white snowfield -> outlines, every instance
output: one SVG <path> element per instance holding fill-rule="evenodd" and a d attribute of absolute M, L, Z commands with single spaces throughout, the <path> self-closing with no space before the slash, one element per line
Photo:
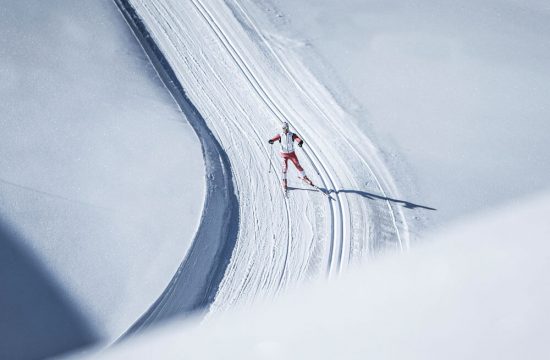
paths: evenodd
<path fill-rule="evenodd" d="M 285 47 L 269 43 L 254 22 L 236 1 L 230 7 L 223 2 L 156 0 L 158 1 L 130 1 L 184 87 L 188 97 L 200 113 L 230 159 L 239 205 L 239 232 L 231 260 L 217 294 L 213 310 L 271 295 L 301 280 L 323 274 L 336 274 L 351 262 L 385 250 L 403 250 L 409 246 L 409 231 L 400 207 L 413 204 L 395 202 L 388 195 L 398 196 L 390 176 L 378 158 L 376 149 L 364 135 L 354 127 L 353 122 L 326 90 Z M 277 144 L 272 147 L 266 141 L 278 132 L 283 121 L 289 122 L 292 130 L 305 140 L 305 146 L 296 152 L 309 177 L 320 187 L 331 194 L 331 200 L 301 182 L 292 166 L 289 171 L 290 197 L 285 200 L 280 185 L 280 166 Z"/>
<path fill-rule="evenodd" d="M 198 138 L 158 77 L 112 0 L 77 2 L 70 0 L 7 0 L 0 3 L 0 211 L 0 359 L 37 359 L 100 340 L 112 340 L 128 329 L 168 285 L 190 247 L 200 221 L 205 193 L 204 162 Z"/>
<path fill-rule="evenodd" d="M 303 287 L 268 303 L 234 309 L 200 322 L 177 322 L 129 341 L 102 353 L 92 353 L 89 358 L 100 359 L 286 359 L 548 359 L 550 284 L 547 274 L 550 270 L 548 235 L 550 231 L 547 215 L 550 210 L 550 194 L 546 192 L 487 214 L 478 215 L 433 236 L 404 255 L 381 257 L 367 265 L 344 274 L 336 281 Z"/>
<path fill-rule="evenodd" d="M 429 2 L 346 0 L 335 2 L 276 0 L 114 0 L 133 4 L 147 29 L 136 32 L 136 23 L 122 11 L 150 59 L 146 58 L 109 0 L 78 4 L 67 0 L 8 0 L 0 8 L 0 92 L 2 96 L 0 133 L 0 358 L 40 358 L 103 340 L 102 347 L 127 329 L 127 335 L 171 316 L 210 306 L 212 316 L 132 338 L 99 356 L 106 358 L 447 358 L 545 358 L 549 328 L 548 194 L 458 227 L 405 256 L 389 256 L 322 286 L 303 289 L 304 279 L 337 276 L 351 264 L 381 253 L 398 253 L 408 248 L 428 221 L 432 225 L 548 186 L 548 111 L 549 7 L 541 0 L 495 0 L 433 3 Z M 284 120 L 305 140 L 305 147 L 296 151 L 309 176 L 326 194 L 304 185 L 290 164 L 290 199 L 282 197 L 278 145 L 267 145 Z M 435 206 L 442 211 L 402 200 L 400 194 Z M 300 284 L 301 292 L 272 296 Z M 257 300 L 277 301 L 262 309 Z M 171 99 L 156 75 L 173 94 Z"/>

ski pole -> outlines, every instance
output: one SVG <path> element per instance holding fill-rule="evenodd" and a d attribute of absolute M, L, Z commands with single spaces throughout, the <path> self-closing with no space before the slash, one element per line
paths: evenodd
<path fill-rule="evenodd" d="M 272 157 L 268 158 L 268 163 L 269 171 L 267 172 L 271 173 L 272 168 L 271 164 L 271 160 L 273 157 L 273 146 L 272 144 L 270 145 L 271 149 L 271 156 Z"/>

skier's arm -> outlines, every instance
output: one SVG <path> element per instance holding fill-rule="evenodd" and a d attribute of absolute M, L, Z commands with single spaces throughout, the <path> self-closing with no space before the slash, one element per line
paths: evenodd
<path fill-rule="evenodd" d="M 268 141 L 271 145 L 272 144 L 276 141 L 279 141 L 281 139 L 281 135 L 279 134 L 278 134 L 272 138 Z"/>
<path fill-rule="evenodd" d="M 302 147 L 304 142 L 300 137 L 295 134 L 293 134 L 293 140 L 298 142 L 298 146 L 301 147 Z"/>

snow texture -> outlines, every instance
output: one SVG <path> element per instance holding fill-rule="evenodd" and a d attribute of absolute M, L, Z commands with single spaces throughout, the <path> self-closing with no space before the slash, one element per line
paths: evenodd
<path fill-rule="evenodd" d="M 236 241 L 239 221 L 239 211 L 233 185 L 232 170 L 227 155 L 206 125 L 204 119 L 187 97 L 184 89 L 164 56 L 152 39 L 147 29 L 127 0 L 116 1 L 119 8 L 163 81 L 181 108 L 200 139 L 204 156 L 206 175 L 206 195 L 201 222 L 187 255 L 167 287 L 157 300 L 125 333 L 123 339 L 177 315 L 182 316 L 204 311 L 212 303 L 229 262 Z"/>
<path fill-rule="evenodd" d="M 207 359 L 229 358 L 236 359 L 402 359 L 546 359 L 548 355 L 550 284 L 547 274 L 550 270 L 548 235 L 550 231 L 547 215 L 550 210 L 550 193 L 543 193 L 522 201 L 518 201 L 491 213 L 469 218 L 442 233 L 434 234 L 423 244 L 400 256 L 385 256 L 343 275 L 336 281 L 313 284 L 287 294 L 274 301 L 249 307 L 239 307 L 201 322 L 177 322 L 93 357 L 100 360 L 161 358 L 166 359 L 196 358 Z"/>
<path fill-rule="evenodd" d="M 430 229 L 450 223 L 475 211 L 481 211 L 548 188 L 550 181 L 550 108 L 547 103 L 550 90 L 550 6 L 546 0 L 471 0 L 459 1 L 353 0 L 331 1 L 254 0 L 245 2 L 255 17 L 263 18 L 262 24 L 271 40 L 292 48 L 354 118 L 358 125 L 382 151 L 382 156 L 394 176 L 398 189 L 406 200 L 429 205 L 438 211 L 406 212 L 408 222 L 424 222 Z"/>
<path fill-rule="evenodd" d="M 504 151 L 488 141 L 488 131 L 498 139 L 507 138 L 496 118 L 510 110 L 502 99 L 509 95 L 506 89 L 489 87 L 479 90 L 483 96 L 493 92 L 496 100 L 484 106 L 469 102 L 469 87 L 458 81 L 465 74 L 498 78 L 505 73 L 485 74 L 491 64 L 479 52 L 459 49 L 448 57 L 432 52 L 441 48 L 436 26 L 449 26 L 449 18 L 475 26 L 475 17 L 464 16 L 453 7 L 436 7 L 364 2 L 369 12 L 356 11 L 357 2 L 317 5 L 328 10 L 321 23 L 308 27 L 312 32 L 303 42 L 272 2 L 243 2 L 175 4 L 169 1 L 133 2 L 189 91 L 190 97 L 227 151 L 234 168 L 241 211 L 242 222 L 236 249 L 212 310 L 226 309 L 236 302 L 242 306 L 222 314 L 215 310 L 202 324 L 174 325 L 105 354 L 105 358 L 161 354 L 165 357 L 306 358 L 390 358 L 401 357 L 424 358 L 543 358 L 548 319 L 545 315 L 550 291 L 544 276 L 548 266 L 547 244 L 542 240 L 549 229 L 544 219 L 550 201 L 547 195 L 518 207 L 516 202 L 495 215 L 483 217 L 438 236 L 407 256 L 388 256 L 335 282 L 285 296 L 274 304 L 248 306 L 250 300 L 268 296 L 319 271 L 326 263 L 328 275 L 337 273 L 351 258 L 376 253 L 387 230 L 352 222 L 369 217 L 379 226 L 388 214 L 376 207 L 357 212 L 351 194 L 361 195 L 370 206 L 380 200 L 387 202 L 399 225 L 393 233 L 395 245 L 402 236 L 418 236 L 416 224 L 446 223 L 468 212 L 505 201 L 505 194 L 487 185 L 498 172 L 483 172 L 482 186 L 464 180 L 457 188 L 457 173 L 472 178 L 489 158 L 473 158 L 469 141 L 473 136 L 493 158 Z M 265 141 L 278 127 L 262 125 L 264 119 L 289 120 L 310 147 L 308 153 L 299 153 L 308 171 L 324 166 L 316 182 L 325 175 L 337 192 L 341 183 L 358 186 L 343 202 L 343 212 L 320 209 L 313 213 L 333 225 L 312 234 L 337 249 L 304 250 L 304 223 L 317 224 L 306 211 L 298 212 L 294 206 L 312 203 L 291 191 L 287 209 L 293 231 L 287 257 L 260 226 L 268 216 L 276 231 L 278 213 L 253 208 L 258 195 L 254 175 L 258 161 L 249 159 L 254 150 L 242 149 L 253 139 L 246 130 L 254 128 Z M 417 88 L 400 89 L 399 76 L 410 86 L 417 84 L 429 95 L 438 95 L 435 113 L 462 110 L 456 104 L 463 101 L 465 127 L 456 118 L 439 122 L 440 116 L 424 116 L 425 122 L 400 123 L 378 118 L 379 113 L 371 113 L 367 125 L 359 114 L 368 107 L 356 86 L 350 86 L 352 95 L 345 88 L 366 73 L 380 79 L 371 86 L 386 87 L 384 98 L 375 98 L 373 108 L 396 112 L 411 103 L 427 104 L 418 100 Z M 364 26 L 361 20 L 377 7 L 385 16 L 374 30 L 393 31 L 388 50 L 367 69 L 349 53 L 366 49 L 355 45 L 372 40 L 361 31 L 339 33 L 332 30 L 330 19 L 341 26 Z M 523 126 L 508 120 L 506 126 L 529 138 L 546 128 L 536 117 Z M 546 168 L 533 166 L 523 185 L 540 184 L 514 193 L 515 197 L 544 185 Z M 358 127 L 377 137 L 390 152 L 380 154 L 355 127 L 356 121 L 340 105 L 359 119 Z M 307 7 L 298 2 L 276 3 L 303 20 L 307 27 Z M 372 247 L 355 247 L 350 233 L 360 229 L 373 236 Z M 399 31 L 398 23 L 409 15 L 420 25 L 417 32 Z M 366 175 L 350 153 L 368 158 L 373 172 Z M 391 173 L 405 175 L 394 183 L 377 158 L 381 154 L 390 164 Z M 521 156 L 503 166 L 504 172 L 522 172 Z M 410 141 L 412 155 L 387 134 L 396 126 L 395 136 Z M 450 78 L 452 97 L 440 86 L 447 71 L 459 78 Z M 535 140 L 527 150 L 545 155 L 545 147 Z M 420 205 L 402 199 L 396 187 L 417 198 Z M 484 35 L 498 38 L 501 27 L 489 25 Z M 381 179 L 377 194 L 361 187 L 377 183 L 369 175 Z M 411 72 L 395 72 L 392 66 L 415 66 Z M 545 46 L 531 39 L 526 52 Z M 541 61 L 533 76 L 547 74 Z M 305 274 L 293 270 L 306 259 Z M 310 59 L 320 52 L 328 63 Z M 341 41 L 349 51 L 333 51 Z M 323 75 L 318 72 L 333 65 L 333 73 Z M 506 44 L 497 42 L 491 50 L 503 50 Z M 338 236 L 339 221 L 349 222 Z M 467 3 L 461 9 L 467 13 L 476 7 Z M 320 44 L 330 50 L 309 50 Z M 242 113 L 233 115 L 233 107 L 242 107 Z M 544 102 L 533 100 L 544 113 Z M 426 128 L 431 128 L 433 137 L 425 137 Z M 274 274 L 283 273 L 274 287 Z M 538 35 L 527 29 L 521 36 Z M 311 65 L 316 79 L 303 64 Z M 527 109 L 530 99 L 517 107 Z M 272 19 L 259 11 L 272 11 Z M 491 121 L 478 125 L 486 115 Z M 358 185 L 357 178 L 369 179 Z M 524 82 L 534 78 L 519 76 Z M 248 115 L 250 123 L 241 124 Z M 218 77 L 217 86 L 209 85 Z M 330 92 L 318 80 L 330 87 Z"/>
<path fill-rule="evenodd" d="M 544 358 L 549 321 L 547 307 L 549 301 L 547 221 L 550 199 L 547 193 L 522 204 L 513 202 L 497 213 L 478 218 L 440 234 L 408 254 L 396 256 L 424 234 L 425 226 L 446 225 L 473 211 L 480 211 L 549 186 L 547 103 L 550 50 L 549 6 L 540 1 L 490 0 L 457 2 L 348 0 L 337 2 L 270 0 L 224 1 L 129 0 L 146 31 L 139 41 L 156 46 L 158 58 L 145 49 L 200 138 L 206 160 L 206 207 L 191 251 L 164 292 L 133 328 L 138 330 L 164 318 L 214 302 L 205 321 L 173 325 L 132 339 L 98 356 L 102 358 L 355 358 Z M 280 186 L 280 159 L 268 142 L 285 120 L 307 144 L 297 153 L 308 174 L 332 199 L 301 183 L 290 169 L 290 198 L 284 198 Z M 298 290 L 308 278 L 338 277 L 336 281 Z M 291 289 L 290 293 L 270 304 L 260 302 Z M 204 222 L 212 215 L 221 218 L 230 213 L 225 221 Z M 383 252 L 385 256 L 364 266 L 364 259 L 376 258 Z M 223 208 L 209 205 L 212 195 Z M 359 269 L 344 273 L 355 262 Z"/>
<path fill-rule="evenodd" d="M 205 193 L 205 173 L 199 140 L 156 74 L 112 1 L 77 2 L 60 0 L 3 1 L 0 7 L 0 113 L 0 238 L 0 358 L 31 359 L 53 354 L 100 339 L 112 340 L 126 330 L 162 293 L 184 258 L 199 224 Z"/>
<path fill-rule="evenodd" d="M 168 0 L 130 1 L 157 45 L 168 61 L 189 97 L 228 156 L 232 166 L 240 213 L 239 233 L 231 261 L 221 284 L 212 310 L 219 310 L 238 302 L 246 302 L 270 296 L 305 279 L 327 274 L 335 275 L 353 261 L 387 250 L 399 251 L 408 247 L 408 228 L 402 214 L 403 205 L 417 206 L 386 195 L 393 187 L 391 177 L 377 157 L 377 150 L 360 131 L 353 131 L 352 123 L 326 90 L 292 54 L 279 47 L 274 48 L 238 1 L 230 4 L 195 1 L 181 2 Z M 267 142 L 279 129 L 282 121 L 286 121 L 305 140 L 306 146 L 298 155 L 312 180 L 332 195 L 333 201 L 296 179 L 297 173 L 290 171 L 291 194 L 288 200 L 282 196 L 280 185 L 280 160 L 275 150 Z"/>

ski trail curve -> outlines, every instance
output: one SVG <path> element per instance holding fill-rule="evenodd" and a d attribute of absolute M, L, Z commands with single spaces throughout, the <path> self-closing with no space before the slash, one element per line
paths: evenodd
<path fill-rule="evenodd" d="M 288 77 L 296 87 L 307 99 L 319 114 L 330 124 L 337 127 L 340 133 L 343 134 L 341 127 L 333 122 L 327 112 L 323 110 L 322 105 L 304 89 L 295 75 L 291 71 L 281 56 L 277 52 L 267 39 L 259 28 L 238 0 L 233 2 L 236 7 L 244 16 L 248 23 L 258 36 Z M 384 200 L 388 208 L 388 214 L 390 215 L 400 249 L 404 251 L 404 247 L 408 248 L 410 246 L 407 234 L 403 242 L 397 222 L 397 217 L 401 218 L 401 222 L 405 228 L 405 234 L 408 230 L 404 216 L 400 209 L 394 210 L 389 200 L 385 189 L 382 182 L 373 170 L 366 158 L 357 150 L 357 146 L 352 144 L 345 135 L 343 138 L 361 161 L 368 169 L 376 183 L 376 187 L 386 199 Z M 359 130 L 354 128 L 353 130 Z M 364 139 L 366 142 L 368 139 Z"/>
<path fill-rule="evenodd" d="M 129 3 L 124 0 L 115 0 L 116 4 L 161 78 L 184 113 L 200 140 L 206 169 L 206 196 L 199 227 L 196 233 L 191 247 L 165 290 L 157 300 L 120 338 L 136 333 L 160 320 L 179 314 L 188 313 L 206 306 L 212 302 L 216 293 L 228 263 L 237 238 L 238 204 L 234 191 L 230 163 L 226 154 L 208 128 L 200 114 L 189 100 L 182 87 L 159 48 L 150 39 L 149 33 Z"/>
<path fill-rule="evenodd" d="M 203 4 L 200 0 L 190 0 L 216 35 L 237 65 L 264 104 L 269 108 L 274 117 L 278 119 L 280 123 L 287 122 L 292 125 L 293 123 L 290 119 L 271 98 L 255 76 L 250 67 L 223 31 L 212 15 Z M 341 196 L 336 192 L 336 205 L 330 202 L 331 235 L 328 272 L 334 271 L 338 271 L 341 265 L 342 249 L 344 245 L 344 225 L 345 219 Z M 316 156 L 313 152 L 311 156 L 305 149 L 304 152 L 306 158 L 310 161 L 316 172 L 319 176 L 323 186 L 328 189 L 335 189 L 336 187 L 329 172 Z M 333 259 L 333 255 L 336 246 L 340 255 Z M 300 132 L 297 126 L 293 125 L 295 131 L 299 134 Z M 332 268 L 335 263 L 336 269 Z"/>
<path fill-rule="evenodd" d="M 344 112 L 325 89 L 289 50 L 268 40 L 239 3 L 164 0 L 130 0 L 133 6 L 147 28 L 151 39 L 159 47 L 178 80 L 184 85 L 188 96 L 229 158 L 239 209 L 239 225 L 236 244 L 217 293 L 212 309 L 222 309 L 236 302 L 246 302 L 274 294 L 307 278 L 325 273 L 335 276 L 351 262 L 385 249 L 403 250 L 407 245 L 406 223 L 401 213 L 387 201 L 369 201 L 352 193 L 362 190 L 374 191 L 364 184 L 375 184 L 377 192 L 384 194 L 391 186 L 391 178 L 377 157 L 376 149 L 367 138 L 353 127 L 349 115 Z M 319 185 L 331 193 L 331 200 L 299 182 L 293 170 L 289 170 L 290 199 L 285 199 L 280 192 L 279 162 L 266 142 L 279 128 L 281 121 L 287 121 L 305 141 L 307 145 L 297 153 L 309 176 Z"/>

